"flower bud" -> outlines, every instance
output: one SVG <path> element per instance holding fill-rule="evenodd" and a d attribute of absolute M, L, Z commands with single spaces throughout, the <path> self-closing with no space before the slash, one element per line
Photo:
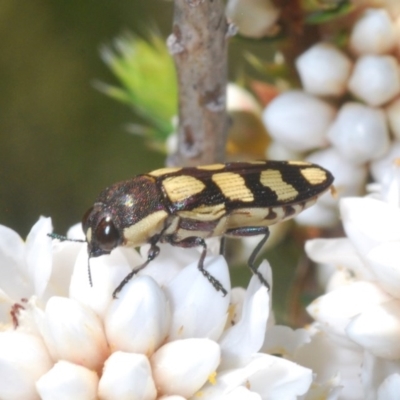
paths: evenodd
<path fill-rule="evenodd" d="M 355 24 L 350 36 L 350 48 L 356 55 L 371 54 L 377 54 L 377 55 L 389 53 L 393 50 L 397 40 L 395 26 L 386 9 L 382 8 L 378 9 L 373 8 L 365 10 L 361 17 Z"/>
<path fill-rule="evenodd" d="M 356 63 L 352 74 L 349 81 L 349 89 L 353 94 L 371 106 L 379 106 L 391 100 L 400 93 L 400 76 L 399 65 L 396 59 L 392 56 L 366 55 L 359 58 Z"/>
<path fill-rule="evenodd" d="M 331 44 L 321 42 L 313 46 L 296 59 L 296 65 L 304 90 L 312 94 L 322 96 L 341 96 L 347 91 L 347 81 L 350 75 L 352 64 L 349 58 L 341 51 Z"/>
<path fill-rule="evenodd" d="M 229 19 L 233 21 L 238 28 L 241 35 L 256 38 L 260 38 L 267 35 L 270 35 L 276 32 L 276 22 L 279 16 L 279 9 L 276 8 L 271 0 L 229 0 L 226 6 L 226 14 Z"/>
<path fill-rule="evenodd" d="M 335 116 L 336 112 L 335 108 L 328 103 L 302 91 L 296 90 L 292 90 L 283 93 L 271 101 L 265 109 L 263 113 L 263 120 L 270 135 L 277 141 L 281 143 L 290 150 L 297 152 L 307 151 L 317 147 L 325 146 L 327 142 L 325 135 L 328 128 Z"/>
<path fill-rule="evenodd" d="M 386 124 L 384 112 L 380 109 L 376 109 L 354 102 L 349 102 L 342 106 L 334 122 L 331 126 L 328 133 L 328 138 L 342 156 L 352 163 L 358 165 L 382 157 L 389 149 L 390 140 L 389 139 L 389 133 Z"/>

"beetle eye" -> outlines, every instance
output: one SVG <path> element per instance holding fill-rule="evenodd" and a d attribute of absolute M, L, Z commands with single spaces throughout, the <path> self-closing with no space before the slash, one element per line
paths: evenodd
<path fill-rule="evenodd" d="M 95 230 L 95 237 L 96 241 L 101 249 L 105 251 L 110 251 L 117 247 L 119 243 L 120 237 L 119 233 L 117 229 L 111 219 L 111 218 L 107 217 L 102 219 L 97 226 Z"/>

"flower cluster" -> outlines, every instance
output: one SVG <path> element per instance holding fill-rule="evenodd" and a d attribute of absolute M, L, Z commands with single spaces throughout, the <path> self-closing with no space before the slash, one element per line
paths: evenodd
<path fill-rule="evenodd" d="M 210 254 L 205 261 L 206 268 L 229 292 L 224 298 L 196 268 L 200 252 L 196 249 L 178 249 L 168 245 L 162 246 L 160 256 L 126 285 L 116 299 L 111 298 L 113 291 L 132 268 L 143 262 L 143 257 L 133 249 L 117 248 L 110 255 L 90 259 L 93 287 L 88 283 L 88 257 L 85 243 L 51 241 L 47 234 L 51 229 L 50 218 L 42 218 L 34 225 L 25 243 L 12 229 L 0 226 L 1 321 L 0 340 L 0 398 L 5 400 L 58 398 L 89 399 L 161 399 L 165 400 L 204 399 L 294 399 L 308 392 L 313 378 L 312 371 L 289 360 L 297 349 L 309 341 L 309 335 L 303 330 L 296 331 L 274 324 L 269 293 L 257 277 L 253 277 L 247 290 L 239 288 L 230 289 L 228 266 L 222 256 Z M 271 269 L 265 260 L 259 270 L 271 282 Z M 80 225 L 70 232 L 70 237 L 82 237 Z M 144 246 L 140 249 L 145 257 L 148 247 Z M 283 352 L 287 358 L 270 355 Z"/>
<path fill-rule="evenodd" d="M 351 197 L 340 200 L 340 212 L 347 238 L 333 239 L 315 239 L 307 243 L 306 250 L 311 259 L 319 263 L 322 270 L 333 269 L 327 284 L 327 293 L 316 300 L 308 307 L 308 311 L 315 320 L 312 341 L 302 351 L 297 361 L 313 369 L 319 376 L 318 380 L 335 371 L 340 373 L 340 380 L 343 387 L 342 395 L 344 399 L 394 399 L 398 397 L 400 385 L 400 271 L 399 265 L 400 249 L 400 169 L 396 163 L 392 168 L 391 178 L 379 186 L 380 191 L 366 197 Z M 304 359 L 313 347 L 320 355 L 318 359 L 306 361 Z"/>
<path fill-rule="evenodd" d="M 303 88 L 302 90 L 289 90 L 282 93 L 269 103 L 264 112 L 263 118 L 269 133 L 275 141 L 269 150 L 270 158 L 276 158 L 277 154 L 283 154 L 288 158 L 299 158 L 304 157 L 329 169 L 335 177 L 335 184 L 339 197 L 358 195 L 363 193 L 369 171 L 377 182 L 381 182 L 390 162 L 400 154 L 400 68 L 399 64 L 400 48 L 400 10 L 396 9 L 378 8 L 365 9 L 350 30 L 348 47 L 344 50 L 329 42 L 319 42 L 300 55 L 296 61 L 296 66 Z M 317 206 L 301 214 L 297 219 L 302 224 L 317 220 L 321 226 L 332 226 L 337 220 L 337 201 L 326 195 Z"/>

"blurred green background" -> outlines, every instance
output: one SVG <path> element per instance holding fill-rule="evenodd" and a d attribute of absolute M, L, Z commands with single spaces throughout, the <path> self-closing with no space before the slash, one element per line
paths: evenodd
<path fill-rule="evenodd" d="M 120 0 L 115 2 L 102 0 L 39 0 L 23 2 L 12 0 L 2 0 L 0 7 L 0 26 L 2 41 L 0 57 L 0 136 L 0 223 L 16 230 L 24 237 L 40 215 L 52 216 L 56 232 L 64 233 L 69 226 L 79 221 L 100 190 L 112 183 L 163 165 L 164 157 L 146 149 L 142 139 L 127 132 L 124 126 L 134 120 L 134 115 L 129 108 L 107 97 L 92 86 L 95 81 L 118 83 L 100 58 L 99 50 L 102 45 L 111 45 L 113 39 L 127 30 L 142 33 L 155 26 L 165 35 L 169 34 L 173 3 L 159 0 Z"/>

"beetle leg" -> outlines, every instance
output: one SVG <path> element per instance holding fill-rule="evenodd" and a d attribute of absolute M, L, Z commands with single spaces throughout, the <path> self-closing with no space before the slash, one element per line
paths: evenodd
<path fill-rule="evenodd" d="M 155 243 L 151 243 L 151 247 L 148 251 L 147 260 L 141 265 L 135 269 L 133 270 L 125 277 L 114 291 L 112 295 L 114 299 L 117 298 L 117 295 L 123 288 L 132 278 L 135 275 L 141 270 L 143 269 L 153 260 L 159 255 L 160 249 L 156 244 L 158 240 L 158 236 L 156 241 L 153 242 Z"/>
<path fill-rule="evenodd" d="M 220 240 L 220 247 L 219 254 L 225 256 L 226 240 L 225 236 L 222 236 Z"/>
<path fill-rule="evenodd" d="M 174 241 L 173 236 L 167 236 L 163 238 L 163 241 L 170 243 L 172 245 L 185 248 L 188 248 L 201 246 L 203 249 L 200 258 L 198 262 L 198 268 L 199 270 L 213 286 L 217 291 L 221 291 L 224 297 L 227 295 L 227 291 L 219 281 L 214 277 L 206 270 L 204 268 L 204 260 L 206 256 L 207 248 L 206 243 L 203 238 L 197 237 L 189 237 L 184 239 L 180 241 Z"/>
<path fill-rule="evenodd" d="M 226 234 L 227 236 L 244 237 L 259 235 L 263 234 L 264 236 L 254 249 L 251 254 L 247 262 L 248 266 L 253 274 L 257 275 L 260 280 L 262 284 L 266 286 L 269 291 L 270 287 L 269 284 L 266 280 L 261 273 L 260 273 L 255 265 L 255 260 L 257 256 L 266 242 L 268 238 L 270 233 L 268 227 L 241 227 L 227 230 Z"/>

